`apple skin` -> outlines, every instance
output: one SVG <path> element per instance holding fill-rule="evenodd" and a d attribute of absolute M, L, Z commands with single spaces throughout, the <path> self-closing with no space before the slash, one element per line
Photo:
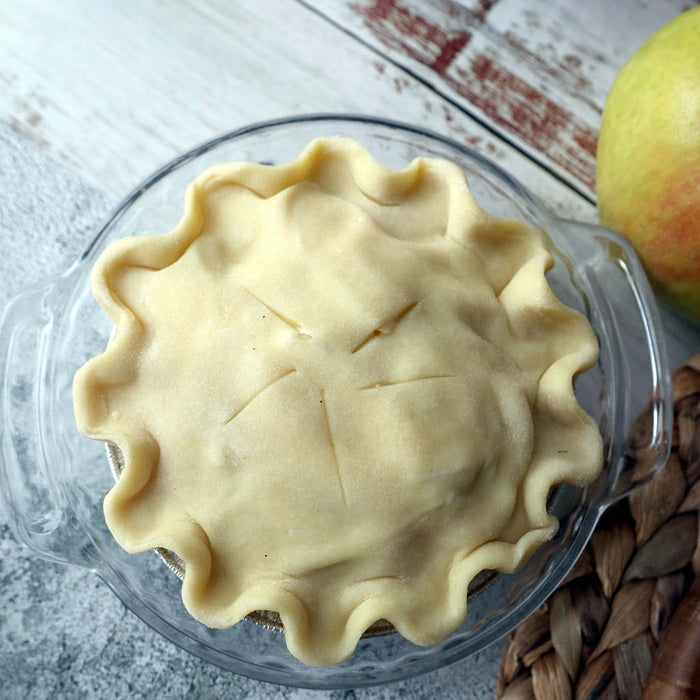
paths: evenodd
<path fill-rule="evenodd" d="M 623 68 L 612 87 L 604 110 L 597 151 L 597 179 L 598 211 L 602 225 L 622 233 L 634 246 L 659 297 L 682 315 L 700 324 L 700 6 L 684 13 L 651 37 Z"/>

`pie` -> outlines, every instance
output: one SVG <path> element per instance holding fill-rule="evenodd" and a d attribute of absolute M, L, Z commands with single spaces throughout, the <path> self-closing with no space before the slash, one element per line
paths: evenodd
<path fill-rule="evenodd" d="M 445 638 L 466 620 L 468 583 L 482 570 L 514 571 L 558 529 L 546 506 L 551 489 L 561 482 L 582 485 L 597 477 L 603 463 L 599 427 L 575 400 L 572 378 L 596 362 L 599 347 L 587 319 L 560 303 L 544 278 L 553 261 L 540 233 L 524 224 L 490 216 L 475 203 L 462 170 L 447 161 L 418 158 L 402 171 L 385 169 L 358 143 L 341 137 L 313 141 L 295 161 L 280 165 L 228 163 L 208 169 L 187 190 L 183 218 L 169 234 L 121 239 L 104 250 L 93 271 L 93 292 L 117 329 L 106 351 L 86 364 L 74 378 L 74 402 L 78 427 L 84 435 L 118 446 L 126 466 L 103 503 L 107 524 L 119 544 L 131 554 L 159 547 L 172 551 L 186 564 L 181 596 L 189 612 L 207 626 L 226 629 L 256 609 L 279 612 L 290 652 L 311 666 L 337 664 L 351 656 L 360 637 L 376 620 L 387 619 L 405 638 L 424 646 Z"/>

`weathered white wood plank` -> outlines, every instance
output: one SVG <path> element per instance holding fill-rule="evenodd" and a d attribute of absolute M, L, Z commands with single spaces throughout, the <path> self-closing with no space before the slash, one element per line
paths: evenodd
<path fill-rule="evenodd" d="M 645 0 L 588 0 L 576 2 L 569 0 L 342 0 L 304 0 L 326 17 L 349 30 L 395 62 L 406 67 L 496 129 L 503 136 L 589 196 L 594 196 L 594 162 L 598 127 L 607 91 L 620 68 L 648 36 L 694 3 L 684 0 L 649 1 Z"/>
<path fill-rule="evenodd" d="M 225 1 L 134 3 L 105 0 L 100 2 L 15 0 L 0 8 L 0 118 L 91 184 L 118 198 L 167 159 L 203 140 L 254 121 L 305 112 L 340 111 L 367 113 L 411 122 L 448 135 L 498 162 L 562 215 L 590 220 L 594 214 L 590 205 L 432 91 L 301 4 L 282 0 L 233 4 Z"/>

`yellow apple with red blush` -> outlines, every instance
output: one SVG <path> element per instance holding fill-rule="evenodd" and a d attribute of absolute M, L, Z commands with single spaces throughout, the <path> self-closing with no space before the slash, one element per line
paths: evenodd
<path fill-rule="evenodd" d="M 597 188 L 599 216 L 602 224 L 624 235 L 634 246 L 658 295 L 682 315 L 700 324 L 700 6 L 682 14 L 651 37 L 622 69 L 609 93 L 603 116 L 597 151 Z"/>

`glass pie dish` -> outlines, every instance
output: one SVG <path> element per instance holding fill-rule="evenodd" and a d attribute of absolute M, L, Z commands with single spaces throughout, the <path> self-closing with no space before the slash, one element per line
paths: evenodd
<path fill-rule="evenodd" d="M 6 309 L 0 328 L 0 362 L 2 367 L 0 493 L 5 498 L 16 537 L 47 559 L 85 567 L 100 576 L 124 603 L 163 636 L 190 652 L 225 669 L 260 680 L 310 688 L 348 688 L 392 682 L 436 669 L 479 651 L 518 625 L 548 597 L 578 558 L 604 509 L 629 491 L 635 481 L 635 463 L 645 464 L 644 480 L 655 477 L 669 453 L 672 418 L 670 383 L 656 306 L 642 269 L 628 243 L 608 230 L 555 218 L 518 183 L 486 159 L 447 139 L 410 126 L 363 117 L 317 115 L 258 124 L 217 138 L 172 161 L 136 189 L 112 214 L 77 262 L 64 274 L 20 295 Z M 559 300 L 587 316 L 600 342 L 600 361 L 577 379 L 576 395 L 584 409 L 597 421 L 603 438 L 605 463 L 601 476 L 587 488 L 560 486 L 550 495 L 550 510 L 560 521 L 559 531 L 515 574 L 482 575 L 471 588 L 467 622 L 445 640 L 429 647 L 417 647 L 395 633 L 365 636 L 351 659 L 336 667 L 307 667 L 288 653 L 282 633 L 246 620 L 227 630 L 209 629 L 189 616 L 181 602 L 179 578 L 154 554 L 128 555 L 115 543 L 105 524 L 101 501 L 114 482 L 103 445 L 80 437 L 74 424 L 71 385 L 76 370 L 106 347 L 113 327 L 90 292 L 90 272 L 97 257 L 110 242 L 127 236 L 159 234 L 172 229 L 181 216 L 185 186 L 210 166 L 226 161 L 286 162 L 294 159 L 314 137 L 342 135 L 361 141 L 380 163 L 395 169 L 403 168 L 417 155 L 446 158 L 465 170 L 474 198 L 488 213 L 522 221 L 543 232 L 556 263 L 546 277 Z M 637 417 L 650 407 L 649 431 L 632 441 L 632 427 Z"/>

